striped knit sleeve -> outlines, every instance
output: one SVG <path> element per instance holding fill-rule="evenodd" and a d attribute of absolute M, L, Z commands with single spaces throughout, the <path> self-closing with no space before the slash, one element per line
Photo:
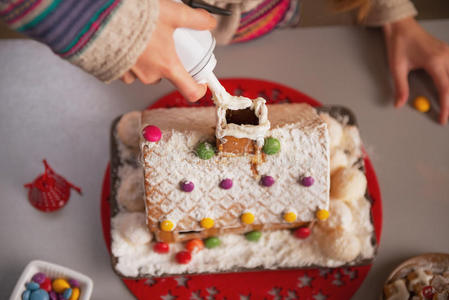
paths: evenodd
<path fill-rule="evenodd" d="M 56 54 L 76 65 L 103 81 L 108 82 L 118 78 L 133 66 L 147 45 L 155 25 L 158 14 L 158 0 L 0 0 L 0 16 L 6 23 L 11 28 L 48 45 Z"/>

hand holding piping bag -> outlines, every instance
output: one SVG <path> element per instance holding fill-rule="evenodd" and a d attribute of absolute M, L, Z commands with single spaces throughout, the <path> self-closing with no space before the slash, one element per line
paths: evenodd
<path fill-rule="evenodd" d="M 214 28 L 216 24 L 215 18 L 203 9 L 194 9 L 181 3 L 177 3 L 170 0 L 160 0 L 160 15 L 153 33 L 147 47 L 141 55 L 134 66 L 121 77 L 122 81 L 129 84 L 138 79 L 145 84 L 157 83 L 161 78 L 166 78 L 174 84 L 187 100 L 194 102 L 203 96 L 207 89 L 206 84 L 198 84 L 184 68 L 176 53 L 173 35 L 176 28 L 189 28 L 197 30 L 210 30 Z"/>

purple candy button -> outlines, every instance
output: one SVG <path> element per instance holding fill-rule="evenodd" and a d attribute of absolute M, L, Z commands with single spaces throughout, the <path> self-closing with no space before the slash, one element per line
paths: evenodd
<path fill-rule="evenodd" d="M 182 191 L 187 192 L 192 192 L 194 189 L 194 183 L 190 181 L 184 181 L 180 183 L 181 189 Z"/>
<path fill-rule="evenodd" d="M 301 183 L 303 186 L 308 187 L 312 186 L 314 183 L 314 178 L 310 176 L 307 176 L 302 178 Z"/>
<path fill-rule="evenodd" d="M 268 187 L 272 186 L 275 182 L 274 178 L 272 176 L 266 175 L 264 176 L 262 176 L 261 180 L 261 184 L 266 187 Z"/>
<path fill-rule="evenodd" d="M 34 274 L 32 278 L 32 281 L 39 284 L 39 285 L 43 283 L 45 281 L 46 277 L 47 276 L 43 273 L 39 272 L 39 273 Z"/>
<path fill-rule="evenodd" d="M 230 189 L 233 185 L 233 183 L 232 179 L 227 178 L 223 180 L 219 183 L 220 188 L 225 189 Z"/>
<path fill-rule="evenodd" d="M 79 288 L 80 286 L 79 282 L 75 279 L 69 279 L 68 282 L 72 288 L 76 288 L 75 287 Z M 193 186 L 193 183 L 192 184 Z"/>

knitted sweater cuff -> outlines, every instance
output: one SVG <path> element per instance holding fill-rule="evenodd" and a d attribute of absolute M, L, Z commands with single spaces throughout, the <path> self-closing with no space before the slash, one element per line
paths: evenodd
<path fill-rule="evenodd" d="M 82 50 L 68 59 L 72 64 L 76 65 L 101 80 L 108 83 L 120 77 L 134 65 L 141 54 L 147 46 L 151 36 L 151 34 L 155 27 L 159 12 L 159 0 L 123 0 L 114 13 L 98 32 Z"/>
<path fill-rule="evenodd" d="M 364 18 L 363 24 L 367 26 L 381 26 L 386 24 L 392 22 L 405 18 L 409 17 L 413 17 L 417 15 L 417 11 L 413 3 L 409 0 L 375 0 L 371 8 L 369 13 L 365 19 Z"/>

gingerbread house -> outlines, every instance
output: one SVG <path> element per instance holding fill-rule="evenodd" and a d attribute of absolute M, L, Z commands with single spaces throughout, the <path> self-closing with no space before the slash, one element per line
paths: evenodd
<path fill-rule="evenodd" d="M 227 232 L 244 233 L 256 230 L 271 230 L 297 227 L 312 224 L 317 218 L 324 219 L 328 216 L 329 194 L 329 140 L 327 126 L 312 107 L 306 104 L 280 104 L 266 106 L 263 98 L 252 100 L 246 98 L 211 107 L 156 109 L 142 112 L 142 131 L 141 152 L 144 169 L 145 203 L 148 228 L 159 241 L 171 242 L 216 236 Z"/>

